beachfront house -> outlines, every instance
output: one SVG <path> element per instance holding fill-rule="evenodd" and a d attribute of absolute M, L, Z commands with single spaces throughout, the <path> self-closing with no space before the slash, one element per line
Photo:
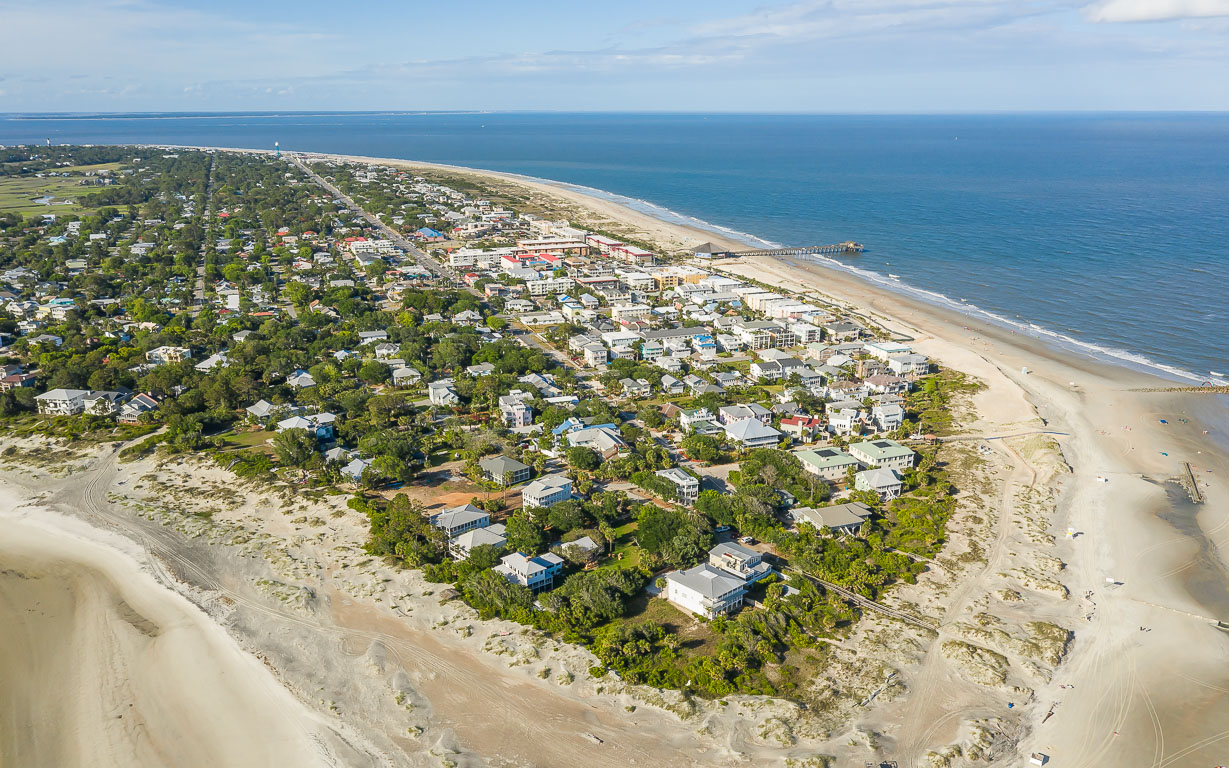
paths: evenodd
<path fill-rule="evenodd" d="M 711 620 L 720 615 L 726 614 L 741 606 L 746 590 L 746 580 L 705 563 L 689 569 L 667 573 L 664 577 L 665 585 L 661 596 L 681 609 Z"/>
<path fill-rule="evenodd" d="M 873 467 L 902 470 L 913 466 L 915 454 L 912 450 L 893 440 L 883 439 L 857 443 L 849 445 L 849 454 L 867 467 Z"/>
<path fill-rule="evenodd" d="M 828 482 L 839 482 L 844 479 L 849 468 L 858 468 L 859 462 L 854 457 L 836 448 L 826 447 L 813 450 L 797 451 L 795 455 L 802 465 L 803 469 L 815 475 Z"/>
<path fill-rule="evenodd" d="M 761 580 L 772 572 L 772 567 L 763 561 L 761 553 L 735 543 L 720 543 L 710 549 L 708 563 L 712 567 L 717 568 L 742 579 L 748 584 Z"/>
<path fill-rule="evenodd" d="M 35 399 L 39 414 L 56 416 L 63 415 L 74 415 L 84 412 L 84 398 L 91 393 L 87 390 L 57 388 L 36 396 Z"/>
<path fill-rule="evenodd" d="M 475 547 L 486 545 L 502 551 L 506 546 L 506 533 L 504 524 L 496 523 L 483 527 L 477 528 L 461 533 L 450 541 L 449 550 L 455 560 L 464 560 L 468 558 Z"/>
<path fill-rule="evenodd" d="M 879 468 L 863 471 L 855 475 L 855 488 L 858 490 L 875 492 L 885 502 L 899 497 L 903 490 L 903 481 L 896 470 Z"/>
<path fill-rule="evenodd" d="M 564 560 L 551 552 L 532 557 L 516 552 L 503 557 L 500 564 L 492 570 L 502 575 L 510 582 L 528 587 L 535 592 L 552 588 L 554 579 L 562 570 Z"/>
<path fill-rule="evenodd" d="M 790 516 L 797 527 L 806 524 L 820 530 L 827 529 L 833 533 L 844 534 L 856 534 L 871 513 L 870 508 L 859 502 L 853 502 L 817 508 L 805 507 L 796 507 L 790 510 Z"/>
<path fill-rule="evenodd" d="M 447 537 L 451 539 L 461 534 L 475 529 L 487 527 L 490 523 L 489 513 L 468 503 L 447 509 L 430 516 L 430 524 L 443 531 Z"/>

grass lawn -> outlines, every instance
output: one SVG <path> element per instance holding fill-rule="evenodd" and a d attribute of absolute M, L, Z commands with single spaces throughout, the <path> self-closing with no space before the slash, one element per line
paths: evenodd
<path fill-rule="evenodd" d="M 240 448 L 247 448 L 271 450 L 265 443 L 276 433 L 266 430 L 235 432 L 225 435 L 227 449 Z"/>
<path fill-rule="evenodd" d="M 61 204 L 66 200 L 75 201 L 97 189 L 92 187 L 78 185 L 80 178 L 8 178 L 0 179 L 0 212 L 15 212 L 27 217 L 41 216 L 42 214 L 77 215 L 93 209 L 77 204 Z M 41 204 L 33 201 L 46 195 L 53 198 L 52 204 Z"/>
<path fill-rule="evenodd" d="M 641 551 L 640 547 L 633 541 L 638 525 L 635 521 L 613 528 L 617 536 L 611 556 L 603 559 L 600 567 L 610 567 L 624 569 L 639 568 Z"/>

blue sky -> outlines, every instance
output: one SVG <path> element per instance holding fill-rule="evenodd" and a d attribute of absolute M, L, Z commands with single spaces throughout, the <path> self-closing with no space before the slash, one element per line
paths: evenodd
<path fill-rule="evenodd" d="M 607 2 L 409 0 L 344 3 L 318 0 L 190 3 L 153 0 L 0 0 L 0 112 L 414 109 L 876 112 L 949 112 L 1021 110 L 1229 110 L 1229 0 L 799 0 L 780 2 L 721 0 L 634 0 Z"/>

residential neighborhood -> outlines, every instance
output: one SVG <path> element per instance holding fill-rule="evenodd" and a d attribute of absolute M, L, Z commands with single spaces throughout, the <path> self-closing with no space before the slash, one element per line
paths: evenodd
<path fill-rule="evenodd" d="M 17 429 L 132 441 L 124 456 L 201 454 L 249 481 L 353 495 L 350 506 L 371 522 L 369 551 L 450 583 L 480 612 L 542 626 L 599 618 L 580 605 L 601 591 L 610 622 L 648 596 L 673 607 L 680 622 L 738 616 L 784 599 L 805 599 L 819 622 L 819 578 L 871 593 L 917 569 L 917 562 L 884 549 L 887 541 L 929 552 L 938 540 L 909 528 L 948 514 L 930 430 L 944 428 L 948 394 L 958 383 L 903 341 L 843 307 L 724 274 L 704 248 L 669 254 L 540 214 L 517 212 L 521 200 L 463 190 L 407 169 L 316 158 L 127 149 L 109 158 L 118 177 L 81 216 L 5 223 L 0 254 L 1 416 Z M 634 677 L 650 672 L 610 646 L 603 662 Z M 904 525 L 890 511 L 903 502 L 921 510 Z M 65 162 L 51 148 L 24 163 Z M 704 677 L 713 692 L 733 685 L 733 670 L 725 681 Z"/>

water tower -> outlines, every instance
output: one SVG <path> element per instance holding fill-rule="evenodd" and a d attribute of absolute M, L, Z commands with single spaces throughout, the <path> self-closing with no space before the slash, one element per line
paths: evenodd
<path fill-rule="evenodd" d="M 275 141 L 275 156 L 280 159 L 280 143 L 277 141 Z"/>

